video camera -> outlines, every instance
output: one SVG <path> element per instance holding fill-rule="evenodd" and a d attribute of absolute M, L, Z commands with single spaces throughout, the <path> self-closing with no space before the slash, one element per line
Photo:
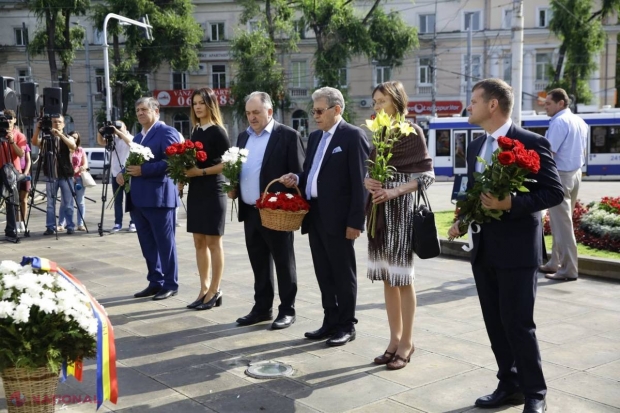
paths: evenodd
<path fill-rule="evenodd" d="M 118 121 L 113 122 L 111 121 L 107 121 L 103 123 L 103 124 L 99 131 L 100 131 L 101 135 L 107 140 L 111 140 L 113 139 L 115 134 L 114 127 L 117 129 L 121 129 L 122 127 L 122 122 Z"/>
<path fill-rule="evenodd" d="M 62 89 L 57 87 L 49 87 L 43 89 L 43 116 L 39 118 L 41 125 L 41 130 L 45 136 L 49 137 L 53 126 L 52 119 L 55 118 L 60 118 L 62 113 Z"/>

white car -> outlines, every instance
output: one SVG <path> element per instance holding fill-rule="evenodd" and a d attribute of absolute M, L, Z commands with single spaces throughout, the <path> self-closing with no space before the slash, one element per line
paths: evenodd
<path fill-rule="evenodd" d="M 88 165 L 90 170 L 90 174 L 94 177 L 103 175 L 103 170 L 106 153 L 106 148 L 96 147 L 94 148 L 84 148 L 87 157 Z"/>

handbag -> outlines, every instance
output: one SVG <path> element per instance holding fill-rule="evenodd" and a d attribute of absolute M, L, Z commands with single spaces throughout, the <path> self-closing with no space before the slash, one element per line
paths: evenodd
<path fill-rule="evenodd" d="M 96 182 L 94 179 L 91 174 L 87 171 L 83 171 L 81 174 L 82 182 L 83 187 L 89 188 L 94 187 L 98 184 Z"/>
<path fill-rule="evenodd" d="M 420 259 L 427 259 L 439 256 L 441 252 L 441 248 L 434 216 L 422 180 L 418 178 L 418 184 L 417 195 L 414 202 L 413 229 L 413 250 Z"/>

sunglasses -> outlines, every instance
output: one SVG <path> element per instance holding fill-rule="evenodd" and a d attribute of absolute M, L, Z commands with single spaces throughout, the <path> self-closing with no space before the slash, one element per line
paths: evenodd
<path fill-rule="evenodd" d="M 335 107 L 335 105 L 334 105 L 324 109 L 313 109 L 310 111 L 313 116 L 316 115 L 320 116 L 326 111 Z"/>

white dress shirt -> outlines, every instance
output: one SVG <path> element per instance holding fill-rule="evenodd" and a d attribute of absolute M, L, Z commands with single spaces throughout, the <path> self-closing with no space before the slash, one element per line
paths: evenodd
<path fill-rule="evenodd" d="M 485 137 L 490 135 L 493 139 L 492 149 L 494 153 L 498 147 L 497 139 L 502 136 L 506 136 L 509 130 L 513 123 L 511 119 L 507 119 L 509 120 L 497 130 L 491 134 L 487 133 Z M 481 150 L 478 156 L 484 159 L 486 151 L 486 139 L 482 145 Z M 484 164 L 478 161 L 477 160 L 475 168 L 477 172 L 483 172 L 484 168 Z"/>

